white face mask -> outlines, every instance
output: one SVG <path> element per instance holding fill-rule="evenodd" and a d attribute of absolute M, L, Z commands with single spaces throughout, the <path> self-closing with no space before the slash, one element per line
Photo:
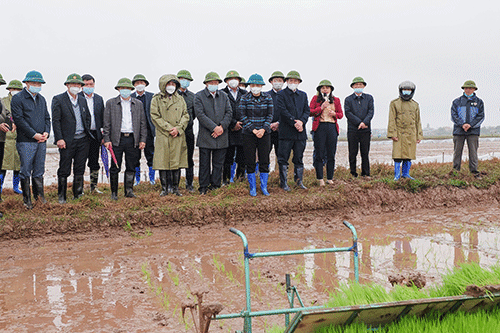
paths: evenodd
<path fill-rule="evenodd" d="M 251 90 L 252 94 L 257 95 L 261 92 L 262 88 L 263 87 L 252 87 Z"/>
<path fill-rule="evenodd" d="M 14 90 L 10 91 L 10 92 L 12 96 L 16 95 L 19 91 L 17 90 Z"/>
<path fill-rule="evenodd" d="M 283 86 L 283 82 L 273 82 L 273 84 L 272 84 L 274 89 L 277 90 L 281 90 Z"/>
<path fill-rule="evenodd" d="M 214 84 L 209 84 L 208 83 L 207 88 L 211 93 L 215 93 L 218 89 L 218 84 L 212 85 Z"/>
<path fill-rule="evenodd" d="M 240 82 L 236 79 L 231 79 L 228 83 L 229 86 L 234 89 L 234 88 L 238 87 L 239 83 Z"/>
<path fill-rule="evenodd" d="M 173 94 L 175 92 L 176 88 L 176 86 L 167 86 L 166 88 L 166 92 L 169 94 Z"/>
<path fill-rule="evenodd" d="M 299 84 L 288 84 L 287 82 L 287 87 L 293 91 L 295 91 L 297 89 L 298 85 Z"/>
<path fill-rule="evenodd" d="M 146 86 L 147 85 L 141 84 L 139 84 L 135 87 L 138 92 L 141 92 L 145 90 Z"/>
<path fill-rule="evenodd" d="M 81 88 L 79 87 L 70 87 L 69 90 L 71 94 L 76 95 L 81 91 Z"/>

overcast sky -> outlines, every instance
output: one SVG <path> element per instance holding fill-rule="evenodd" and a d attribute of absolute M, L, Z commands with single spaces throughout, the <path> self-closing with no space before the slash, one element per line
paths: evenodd
<path fill-rule="evenodd" d="M 91 73 L 96 79 L 96 91 L 106 99 L 117 95 L 113 88 L 119 78 L 142 73 L 149 79 L 151 92 L 158 92 L 158 77 L 184 69 L 190 70 L 194 79 L 190 88 L 195 93 L 203 88 L 202 80 L 207 72 L 216 71 L 223 77 L 228 70 L 235 69 L 246 78 L 255 72 L 267 79 L 274 70 L 287 72 L 293 69 L 300 71 L 303 81 L 300 87 L 311 99 L 320 80 L 329 78 L 335 87 L 334 94 L 342 100 L 351 93 L 350 83 L 355 76 L 362 76 L 368 83 L 365 91 L 375 97 L 375 114 L 372 124 L 373 129 L 387 127 L 388 108 L 391 100 L 398 97 L 398 84 L 405 80 L 412 80 L 417 86 L 414 98 L 420 105 L 423 126 L 450 126 L 450 107 L 452 100 L 462 94 L 461 86 L 465 80 L 473 79 L 479 87 L 478 96 L 484 100 L 486 117 L 484 126 L 500 126 L 499 108 L 500 104 L 500 1 L 445 1 L 441 0 L 397 1 L 353 0 L 349 1 L 321 0 L 296 1 L 232 0 L 193 0 L 133 1 L 121 0 L 53 1 L 1 0 L 2 41 L 0 71 L 6 81 L 23 78 L 30 69 L 40 70 L 47 82 L 41 91 L 50 105 L 53 96 L 65 90 L 63 83 L 70 73 Z M 341 120 L 341 127 L 347 129 L 346 120 Z M 0 96 L 8 94 L 2 85 Z M 268 83 L 263 89 L 271 89 Z"/>

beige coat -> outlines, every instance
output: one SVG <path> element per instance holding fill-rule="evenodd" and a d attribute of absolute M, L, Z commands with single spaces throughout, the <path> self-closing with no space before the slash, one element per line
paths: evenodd
<path fill-rule="evenodd" d="M 153 169 L 158 170 L 175 170 L 188 167 L 187 156 L 187 148 L 185 132 L 190 119 L 184 98 L 178 94 L 177 89 L 172 95 L 168 95 L 165 90 L 167 82 L 174 80 L 177 81 L 176 75 L 165 75 L 160 78 L 159 86 L 160 88 L 160 93 L 156 94 L 151 101 L 151 119 L 156 128 L 156 133 L 155 148 L 153 160 Z M 170 130 L 175 127 L 179 133 L 175 138 L 170 134 Z"/>
<path fill-rule="evenodd" d="M 20 160 L 19 155 L 17 151 L 16 145 L 17 131 L 10 131 L 6 133 L 5 141 L 4 156 L 2 166 L 2 170 L 9 170 L 20 171 Z M 13 96 L 9 93 L 10 94 L 2 99 L 3 104 L 7 111 L 7 114 L 10 114 L 10 104 Z"/>
<path fill-rule="evenodd" d="M 421 123 L 419 105 L 412 99 L 409 101 L 405 101 L 400 98 L 394 100 L 390 102 L 389 120 L 387 133 L 387 137 L 390 138 L 397 137 L 399 141 L 393 141 L 392 159 L 416 159 L 416 149 L 417 141 L 423 139 L 423 133 Z"/>

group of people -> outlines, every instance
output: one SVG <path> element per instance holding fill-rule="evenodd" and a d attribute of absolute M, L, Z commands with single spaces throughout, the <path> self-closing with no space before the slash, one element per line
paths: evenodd
<path fill-rule="evenodd" d="M 232 181 L 248 179 L 250 196 L 257 196 L 257 174 L 260 181 L 260 191 L 267 196 L 270 156 L 273 146 L 278 162 L 281 188 L 289 192 L 288 178 L 289 157 L 293 151 L 294 179 L 298 188 L 306 189 L 303 182 L 304 169 L 303 156 L 307 141 L 306 122 L 313 116 L 314 166 L 319 186 L 325 186 L 324 169 L 326 164 L 326 182 L 332 184 L 339 127 L 338 121 L 345 115 L 348 123 L 347 133 L 350 171 L 353 177 L 358 177 L 356 162 L 358 151 L 361 155 L 361 176 L 370 177 L 369 155 L 371 135 L 371 121 L 374 115 L 374 98 L 363 91 L 367 84 L 362 77 L 355 77 L 351 84 L 354 93 L 345 98 L 343 111 L 340 99 L 333 94 L 334 88 L 330 80 L 321 80 L 310 102 L 306 93 L 298 88 L 302 81 L 300 74 L 292 69 L 286 76 L 280 71 L 273 72 L 268 80 L 272 87 L 269 91 L 262 91 L 266 83 L 260 74 L 252 74 L 247 82 L 234 70 L 228 71 L 223 81 L 215 71 L 207 73 L 204 80 L 205 88 L 195 94 L 188 89 L 193 79 L 189 70 L 161 76 L 158 83 L 159 93 L 148 92 L 149 81 L 141 74 L 118 80 L 115 88 L 119 95 L 106 101 L 95 92 L 95 78 L 91 75 L 70 74 L 64 83 L 65 91 L 53 97 L 50 116 L 45 98 L 40 93 L 44 79 L 39 71 L 29 71 L 22 83 L 14 79 L 6 86 L 10 94 L 2 100 L 0 120 L 0 161 L 3 161 L 0 176 L 2 183 L 6 170 L 14 170 L 14 191 L 23 194 L 24 205 L 29 209 L 33 208 L 32 198 L 45 202 L 43 179 L 47 141 L 52 128 L 60 156 L 58 172 L 58 201 L 62 204 L 67 201 L 67 180 L 73 170 L 73 199 L 83 196 L 83 176 L 87 165 L 90 170 L 90 187 L 92 192 L 101 193 L 97 186 L 101 145 L 111 153 L 110 184 L 112 200 L 118 200 L 118 175 L 125 157 L 124 197 L 135 197 L 132 187 L 140 181 L 140 157 L 143 149 L 149 170 L 149 182 L 155 184 L 155 170 L 159 171 L 162 196 L 173 194 L 181 196 L 179 189 L 181 168 L 186 170 L 186 190 L 193 192 L 195 138 L 193 131 L 193 120 L 200 122 L 196 145 L 199 149 L 199 193 L 204 194 Z M 390 103 L 387 137 L 393 140 L 394 179 L 410 178 L 411 160 L 416 158 L 416 145 L 423 137 L 418 103 L 413 100 L 416 87 L 411 81 L 399 84 L 399 97 Z M 480 126 L 484 119 L 484 104 L 475 94 L 477 87 L 472 80 L 463 84 L 464 94 L 453 102 L 451 112 L 454 125 L 454 168 L 459 170 L 464 142 L 468 144 L 470 172 L 477 174 L 477 151 Z M 222 82 L 226 83 L 225 89 L 218 89 Z M 0 85 L 6 83 L 0 75 Z"/>

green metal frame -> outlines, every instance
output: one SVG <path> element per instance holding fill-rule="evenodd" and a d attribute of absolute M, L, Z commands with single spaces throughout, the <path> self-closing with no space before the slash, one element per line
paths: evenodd
<path fill-rule="evenodd" d="M 259 311 L 251 312 L 250 276 L 250 270 L 249 263 L 250 259 L 281 256 L 309 254 L 340 252 L 353 252 L 355 280 L 359 283 L 359 261 L 357 239 L 357 234 L 353 225 L 346 221 L 342 222 L 352 233 L 353 245 L 350 247 L 315 249 L 270 252 L 250 253 L 248 249 L 248 242 L 244 233 L 234 228 L 230 228 L 231 232 L 239 236 L 243 242 L 246 300 L 246 308 L 239 313 L 217 315 L 214 319 L 220 320 L 223 319 L 244 318 L 244 333 L 252 333 L 252 317 L 274 315 L 285 315 L 285 320 L 287 327 L 289 323 L 289 314 L 307 310 L 323 309 L 323 306 L 305 307 L 295 287 L 290 286 L 289 276 L 287 276 L 287 292 L 290 308 L 286 309 Z M 294 308 L 294 298 L 296 295 L 301 307 Z"/>

